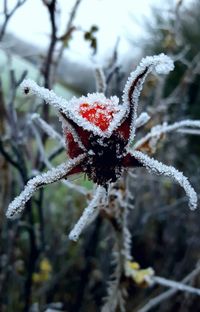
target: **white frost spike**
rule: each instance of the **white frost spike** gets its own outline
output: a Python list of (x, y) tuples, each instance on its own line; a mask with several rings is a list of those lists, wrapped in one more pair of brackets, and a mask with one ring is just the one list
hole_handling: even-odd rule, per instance
[(105, 190), (103, 187), (99, 186), (97, 188), (93, 198), (89, 204), (84, 210), (82, 215), (79, 220), (71, 231), (69, 235), (69, 239), (75, 241), (77, 241), (81, 233), (84, 229), (90, 222), (96, 212), (96, 209), (100, 203), (105, 194)]
[(49, 90), (46, 88), (38, 86), (33, 80), (29, 79), (25, 79), (21, 84), (21, 88), (22, 88), (25, 94), (33, 94), (37, 96), (46, 102), (54, 107), (60, 112), (65, 113), (63, 114), (68, 115), (68, 108), (67, 110), (68, 102), (63, 98), (58, 96), (51, 90)]
[[(137, 148), (142, 145), (146, 142), (150, 140), (151, 138), (155, 137), (159, 139), (162, 134), (167, 133), (174, 131), (181, 131), (179, 130), (186, 127), (191, 128), (200, 128), (200, 120), (191, 120), (187, 119), (189, 120), (184, 120), (177, 122), (174, 123), (170, 125), (168, 125), (165, 123), (162, 125), (157, 125), (151, 129), (151, 131), (137, 142), (134, 147)], [(189, 131), (188, 129), (187, 131)]]
[(173, 62), (170, 57), (162, 53), (163, 54), (152, 56), (148, 56), (142, 59), (140, 63), (137, 67), (135, 71), (131, 73), (128, 79), (123, 92), (123, 100), (124, 104), (127, 108), (127, 114), (129, 113), (131, 108), (132, 108), (131, 134), (130, 135), (129, 144), (134, 138), (135, 134), (137, 114), (138, 102), (140, 94), (142, 90), (142, 87), (147, 76), (151, 71), (155, 70), (159, 74), (166, 74), (173, 70), (174, 66)]
[(16, 197), (10, 204), (7, 211), (6, 216), (9, 218), (13, 218), (19, 215), (24, 209), (24, 207), (27, 202), (32, 196), (39, 188), (49, 184), (53, 183), (62, 179), (66, 177), (66, 176), (69, 172), (70, 171), (84, 159), (85, 155), (81, 155), (76, 158), (70, 160), (48, 171), (29, 180), (24, 189), (19, 196)]
[(195, 191), (191, 185), (190, 184), (188, 180), (183, 174), (184, 173), (180, 172), (176, 169), (174, 167), (165, 165), (158, 161), (146, 155), (139, 151), (135, 151), (131, 153), (135, 158), (143, 164), (146, 168), (155, 173), (163, 175), (174, 179), (179, 185), (183, 187), (189, 199), (189, 206), (191, 210), (193, 210), (197, 208), (197, 195)]
[(144, 112), (140, 114), (140, 115), (136, 120), (136, 128), (137, 128), (141, 127), (147, 123), (150, 119), (151, 118), (147, 112)]

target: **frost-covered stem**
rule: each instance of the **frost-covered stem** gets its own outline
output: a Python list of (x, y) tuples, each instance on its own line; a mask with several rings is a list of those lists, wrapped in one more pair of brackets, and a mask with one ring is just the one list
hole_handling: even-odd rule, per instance
[(122, 226), (123, 244), (123, 254), (124, 252), (125, 259), (130, 261), (132, 260), (131, 251), (131, 235), (128, 226), (128, 207), (128, 203), (126, 202), (123, 209), (122, 216)]
[(150, 139), (154, 137), (158, 137), (158, 138), (163, 134), (168, 133), (174, 131), (181, 131), (181, 128), (186, 128), (184, 127), (193, 128), (200, 128), (200, 120), (184, 120), (182, 121), (176, 122), (170, 125), (165, 124), (163, 125), (158, 125), (152, 128), (150, 132), (145, 136), (138, 141), (136, 143), (134, 146), (135, 149), (139, 148), (141, 146), (145, 143), (149, 141)]
[(121, 283), (122, 277), (124, 270), (123, 239), (123, 233), (121, 226), (115, 226), (118, 224), (114, 221), (113, 223), (111, 222), (114, 228), (114, 236), (115, 242), (113, 252), (113, 264), (115, 267), (113, 272), (108, 283), (107, 293), (107, 297), (104, 300), (105, 302), (102, 308), (101, 312), (115, 312), (119, 310), (121, 312), (125, 312), (125, 302), (124, 297), (127, 295), (126, 290)]
[(137, 128), (141, 127), (147, 123), (150, 119), (151, 118), (147, 112), (144, 112), (140, 114), (140, 115), (136, 120), (136, 128)]
[(35, 113), (30, 116), (31, 120), (35, 122), (48, 136), (60, 142), (61, 146), (65, 147), (65, 142), (61, 135), (56, 131), (45, 121), (38, 115), (40, 114)]
[(131, 120), (130, 135), (129, 144), (134, 138), (135, 134), (137, 114), (138, 104), (139, 97), (142, 90), (143, 85), (148, 74), (154, 70), (159, 74), (167, 74), (174, 69), (173, 61), (167, 56), (162, 54), (151, 57), (147, 57), (143, 59), (137, 67), (135, 71), (131, 73), (128, 79), (124, 89), (123, 102), (126, 108), (128, 116)]
[[(31, 124), (31, 127), (33, 132), (35, 136), (38, 147), (38, 149), (40, 152), (41, 157), (43, 162), (48, 169), (52, 169), (53, 167), (50, 162), (48, 158), (45, 153), (44, 146), (42, 143), (41, 137), (40, 136), (35, 126), (36, 125)], [(65, 146), (64, 142), (61, 136), (50, 126), (42, 119), (40, 118), (38, 114), (33, 114), (31, 117), (34, 117), (34, 121), (35, 119), (35, 115), (37, 119), (35, 120), (39, 121), (39, 123), (41, 127), (45, 132), (47, 134), (53, 138), (55, 139), (57, 138), (63, 146)], [(88, 193), (86, 189), (85, 188), (75, 184), (71, 182), (66, 180), (62, 180), (62, 183), (66, 185), (68, 188), (73, 189), (82, 194), (86, 196)]]
[(151, 172), (163, 175), (171, 178), (174, 180), (184, 189), (189, 200), (189, 206), (191, 210), (193, 210), (197, 208), (197, 195), (195, 191), (191, 185), (188, 180), (183, 174), (184, 173), (180, 172), (176, 169), (174, 167), (165, 165), (158, 161), (146, 155), (139, 151), (134, 151), (130, 153), (140, 162)]
[(180, 291), (189, 292), (187, 293), (195, 294), (200, 296), (200, 289), (193, 287), (185, 285), (183, 283), (167, 279), (162, 277), (157, 276), (153, 276), (155, 277), (152, 277), (153, 282), (159, 284), (163, 286), (169, 287), (177, 290)]
[(84, 229), (90, 222), (93, 218), (96, 213), (96, 211), (98, 208), (105, 194), (105, 190), (103, 187), (99, 186), (98, 186), (95, 193), (93, 198), (89, 204), (84, 210), (82, 215), (79, 220), (76, 224), (71, 231), (69, 235), (69, 239), (75, 241), (77, 241), (80, 235)]
[[(163, 301), (167, 300), (177, 293), (180, 290), (177, 288), (170, 288), (170, 289), (162, 293), (154, 298), (150, 299), (147, 304), (137, 311), (140, 312), (147, 312), (163, 302)], [(180, 283), (184, 285), (184, 284), (188, 283), (194, 279), (200, 272), (200, 265), (198, 262), (197, 265), (195, 269), (191, 272), (184, 278), (182, 279)]]
[[(113, 209), (114, 215), (108, 215), (108, 218), (112, 225), (114, 230), (114, 237), (115, 241), (113, 254), (114, 258), (114, 262), (115, 268), (108, 283), (107, 296), (105, 299), (105, 303), (102, 308), (101, 312), (113, 312), (118, 311), (125, 312), (125, 298), (127, 295), (126, 289), (122, 283), (122, 277), (124, 273), (124, 265), (127, 260), (132, 260), (131, 253), (131, 238), (130, 233), (127, 226), (127, 216), (128, 212), (127, 197), (127, 192), (124, 192), (124, 189), (119, 187), (119, 189), (117, 192), (113, 188), (113, 194), (117, 195), (115, 200)], [(126, 177), (124, 177), (121, 182), (124, 184), (126, 181)], [(109, 205), (109, 211), (111, 208)], [(112, 195), (112, 193), (109, 194)]]
[(95, 75), (96, 87), (96, 91), (101, 93), (105, 93), (106, 89), (106, 78), (102, 68), (98, 67), (96, 67), (95, 70)]
[(31, 127), (31, 129), (35, 137), (38, 148), (40, 155), (41, 158), (43, 162), (46, 166), (48, 168), (52, 167), (51, 166), (50, 162), (49, 162), (48, 158), (45, 153), (44, 146), (42, 142), (41, 136), (39, 134), (34, 124), (32, 122)]
[(182, 128), (184, 129), (180, 129), (176, 131), (178, 132), (191, 135), (200, 135), (200, 130), (192, 129)]
[[(113, 252), (113, 265), (115, 265), (114, 271), (110, 277), (110, 281), (108, 283), (108, 287), (107, 291), (108, 295), (107, 296), (104, 300), (105, 302), (101, 310), (101, 312), (116, 312), (118, 307), (120, 312), (125, 312), (124, 302), (123, 295), (121, 292), (120, 286), (120, 282), (122, 274), (122, 270), (121, 257), (120, 253), (121, 244), (120, 247), (114, 247), (118, 249)], [(118, 245), (118, 243), (115, 244)]]
[(37, 96), (39, 98), (43, 100), (48, 104), (52, 105), (58, 112), (67, 114), (68, 115), (67, 111), (67, 107), (68, 103), (65, 99), (56, 95), (53, 91), (43, 87), (38, 86), (37, 83), (32, 80), (28, 79), (27, 79), (22, 82), (21, 87), (25, 94), (33, 94)]
[(8, 218), (12, 218), (19, 215), (24, 209), (24, 207), (27, 202), (39, 188), (43, 187), (46, 185), (53, 183), (62, 179), (66, 177), (69, 172), (84, 159), (85, 155), (81, 155), (76, 158), (68, 161), (62, 164), (57, 167), (50, 170), (29, 180), (24, 189), (19, 196), (16, 197), (10, 204), (7, 211), (6, 215)]

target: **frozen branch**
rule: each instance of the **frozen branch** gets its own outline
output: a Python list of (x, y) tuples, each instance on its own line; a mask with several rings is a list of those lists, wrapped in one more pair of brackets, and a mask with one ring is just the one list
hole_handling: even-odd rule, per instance
[(87, 208), (84, 210), (82, 215), (79, 220), (71, 231), (69, 235), (70, 240), (77, 241), (81, 233), (84, 229), (90, 222), (96, 212), (96, 210), (99, 205), (105, 194), (105, 190), (103, 187), (99, 186), (97, 188), (93, 198)]
[(177, 122), (176, 122), (170, 125), (165, 124), (161, 125), (158, 125), (152, 128), (150, 132), (145, 136), (139, 140), (138, 140), (134, 146), (135, 150), (136, 149), (143, 145), (143, 144), (147, 142), (154, 137), (158, 138), (159, 139), (161, 135), (174, 131), (181, 131), (181, 128), (186, 128), (184, 127), (191, 128), (199, 128), (200, 130), (200, 120), (185, 120)]
[[(160, 304), (164, 301), (170, 298), (178, 292), (180, 290), (177, 288), (170, 288), (170, 289), (162, 293), (154, 298), (150, 299), (144, 307), (138, 310), (138, 312), (147, 312), (154, 308), (155, 307)], [(180, 283), (183, 285), (189, 282), (197, 276), (200, 272), (200, 268), (199, 263), (196, 268), (185, 277)]]
[(67, 114), (68, 116), (68, 109), (67, 111), (68, 102), (63, 98), (56, 95), (53, 91), (43, 87), (38, 86), (33, 80), (27, 79), (22, 82), (21, 87), (25, 94), (33, 94), (37, 96), (39, 98), (43, 100), (47, 103), (51, 105), (58, 111), (61, 113)]
[(151, 118), (147, 112), (144, 112), (140, 114), (140, 115), (136, 120), (136, 128), (142, 127), (144, 125), (148, 122)]
[(197, 195), (195, 191), (191, 185), (188, 180), (183, 174), (184, 173), (180, 172), (176, 169), (174, 167), (165, 165), (158, 161), (146, 155), (139, 151), (135, 151), (131, 154), (140, 162), (151, 172), (163, 175), (167, 177), (169, 177), (176, 181), (179, 185), (183, 187), (189, 200), (189, 206), (191, 210), (193, 210), (197, 208)]
[(67, 177), (67, 174), (77, 165), (84, 159), (85, 155), (81, 155), (76, 158), (68, 161), (48, 171), (47, 172), (37, 176), (28, 181), (28, 182), (24, 189), (19, 196), (16, 197), (10, 204), (7, 211), (6, 216), (9, 218), (13, 218), (19, 215), (24, 209), (24, 207), (27, 202), (38, 189), (45, 186), (60, 180)]
[(56, 141), (60, 142), (61, 146), (65, 147), (65, 142), (61, 135), (57, 132), (45, 121), (38, 115), (40, 114), (35, 113), (30, 116), (30, 117), (32, 121), (36, 122), (36, 123), (47, 135), (53, 139), (58, 140)]
[(96, 87), (96, 91), (101, 93), (105, 93), (106, 89), (106, 78), (102, 69), (103, 68), (97, 67), (95, 69), (95, 75)]
[(195, 294), (200, 296), (200, 289), (185, 285), (183, 284), (184, 283), (178, 282), (161, 277), (157, 276), (152, 277), (154, 283), (160, 284), (160, 285), (168, 287), (173, 288), (179, 291), (183, 291), (191, 293), (191, 294)]
[(200, 128), (199, 130), (195, 129), (190, 129), (185, 128), (177, 130), (177, 132), (191, 135), (200, 135)]

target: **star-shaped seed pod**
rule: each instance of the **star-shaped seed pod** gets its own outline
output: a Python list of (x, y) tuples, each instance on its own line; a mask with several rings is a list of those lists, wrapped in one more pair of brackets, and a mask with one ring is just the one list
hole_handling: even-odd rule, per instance
[(86, 173), (89, 179), (96, 183), (97, 187), (96, 192), (91, 202), (70, 234), (70, 239), (77, 240), (81, 232), (90, 221), (97, 207), (103, 204), (105, 199), (108, 186), (116, 181), (122, 175), (123, 171), (132, 168), (141, 166), (145, 167), (150, 171), (172, 178), (183, 187), (189, 199), (189, 205), (191, 209), (195, 209), (197, 205), (197, 195), (185, 176), (180, 172), (174, 168), (163, 164), (143, 153), (138, 148), (131, 148), (134, 139), (137, 126), (143, 124), (149, 117), (144, 114), (138, 119), (137, 113), (138, 101), (145, 79), (150, 72), (155, 72), (158, 74), (166, 74), (175, 68), (173, 62), (167, 55), (161, 54), (155, 56), (143, 58), (136, 70), (131, 73), (125, 86), (122, 98), (122, 104), (116, 95), (108, 99), (101, 93), (95, 93), (77, 98), (73, 98), (69, 101), (57, 96), (54, 92), (39, 86), (33, 80), (25, 80), (21, 86), (25, 94), (34, 94), (55, 108), (62, 123), (64, 137), (66, 144), (68, 160), (67, 162), (40, 175), (35, 177), (29, 181), (20, 195), (14, 199), (8, 207), (7, 215), (10, 219), (21, 213), (26, 203), (37, 189), (44, 186), (62, 179), (66, 179), (70, 175), (82, 172)]

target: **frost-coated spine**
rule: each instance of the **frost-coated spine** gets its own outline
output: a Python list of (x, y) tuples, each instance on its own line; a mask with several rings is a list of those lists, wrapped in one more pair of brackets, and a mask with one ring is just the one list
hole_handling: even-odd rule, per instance
[(139, 97), (142, 90), (143, 85), (148, 74), (154, 70), (158, 74), (167, 74), (174, 69), (174, 64), (170, 57), (162, 53), (163, 54), (152, 56), (148, 56), (142, 59), (139, 65), (136, 70), (131, 73), (128, 79), (123, 92), (123, 97), (122, 97), (124, 105), (127, 107), (127, 114), (131, 113), (131, 132), (129, 142), (131, 142), (134, 138), (135, 134), (137, 114), (138, 104)]

